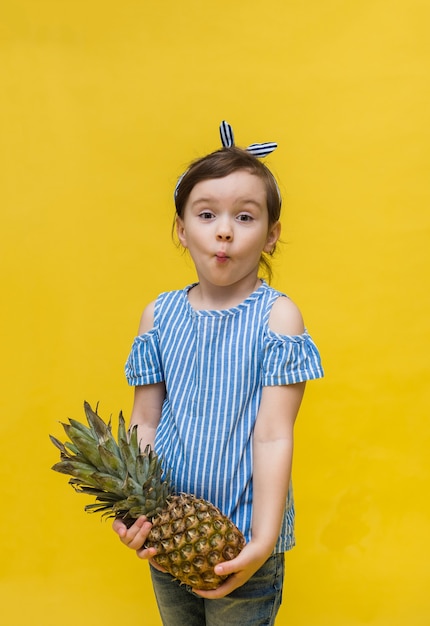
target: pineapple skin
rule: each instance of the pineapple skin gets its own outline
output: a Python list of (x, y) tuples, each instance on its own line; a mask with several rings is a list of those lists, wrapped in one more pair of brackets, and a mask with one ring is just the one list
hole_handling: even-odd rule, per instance
[(117, 439), (113, 436), (110, 421), (107, 425), (86, 401), (84, 407), (88, 426), (69, 418), (69, 424), (62, 424), (70, 440), (63, 443), (51, 435), (50, 440), (60, 452), (60, 461), (51, 468), (55, 471), (72, 476), (68, 483), (79, 493), (83, 493), (95, 497), (95, 503), (86, 505), (85, 510), (92, 513), (101, 513), (103, 517), (120, 518), (129, 528), (139, 516), (144, 515), (152, 522), (152, 528), (143, 547), (154, 547), (157, 551), (154, 560), (179, 581), (196, 589), (207, 590), (216, 589), (227, 578), (215, 575), (214, 568), (218, 563), (236, 558), (246, 543), (241, 532), (227, 516), (211, 503), (190, 494), (172, 494), (169, 473), (163, 478), (162, 462), (149, 445), (142, 453), (137, 437), (137, 427), (133, 426), (127, 435), (123, 416), (120, 412)]
[(166, 508), (152, 520), (152, 528), (145, 543), (145, 548), (156, 548), (157, 554), (152, 558), (169, 573), (181, 582), (196, 589), (207, 590), (217, 589), (226, 577), (217, 576), (214, 571), (214, 566), (223, 561), (233, 560), (239, 554), (245, 543), (244, 537), (234, 524), (211, 503), (189, 494), (178, 494), (170, 497)]

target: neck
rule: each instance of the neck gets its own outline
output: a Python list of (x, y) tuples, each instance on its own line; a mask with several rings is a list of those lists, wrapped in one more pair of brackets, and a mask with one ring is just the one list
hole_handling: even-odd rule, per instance
[(253, 280), (248, 281), (239, 285), (219, 286), (205, 284), (205, 282), (200, 282), (188, 294), (190, 305), (197, 310), (219, 310), (228, 309), (237, 306), (242, 302), (257, 289), (261, 286), (262, 282), (258, 277), (253, 277)]

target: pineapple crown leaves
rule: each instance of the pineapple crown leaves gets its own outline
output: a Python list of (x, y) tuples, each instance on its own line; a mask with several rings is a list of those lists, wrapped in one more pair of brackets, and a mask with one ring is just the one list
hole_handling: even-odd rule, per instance
[(96, 502), (85, 507), (87, 512), (100, 512), (106, 517), (120, 517), (126, 520), (132, 520), (144, 514), (149, 518), (156, 516), (164, 506), (171, 492), (169, 484), (169, 475), (163, 478), (162, 462), (148, 445), (142, 453), (140, 449), (136, 424), (127, 432), (122, 411), (119, 415), (117, 441), (112, 433), (111, 420), (107, 425), (86, 401), (84, 407), (88, 426), (72, 419), (62, 425), (66, 434), (70, 440), (63, 443), (51, 434), (50, 439), (60, 452), (60, 461), (53, 466), (52, 470), (72, 476), (69, 482), (76, 491), (95, 497)]

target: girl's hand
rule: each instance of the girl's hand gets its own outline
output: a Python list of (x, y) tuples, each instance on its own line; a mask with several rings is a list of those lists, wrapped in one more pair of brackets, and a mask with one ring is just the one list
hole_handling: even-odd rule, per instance
[(140, 516), (129, 529), (121, 520), (117, 519), (113, 522), (112, 528), (118, 535), (122, 543), (129, 548), (135, 550), (139, 558), (144, 559), (151, 559), (156, 553), (155, 548), (143, 548), (148, 535), (153, 525), (147, 520), (146, 516)]
[(215, 573), (219, 575), (228, 575), (229, 577), (222, 585), (215, 590), (208, 591), (193, 589), (193, 592), (204, 598), (211, 599), (216, 599), (224, 597), (248, 581), (252, 576), (266, 561), (269, 557), (271, 553), (264, 550), (257, 544), (250, 541), (236, 558), (229, 561), (223, 562), (215, 566)]

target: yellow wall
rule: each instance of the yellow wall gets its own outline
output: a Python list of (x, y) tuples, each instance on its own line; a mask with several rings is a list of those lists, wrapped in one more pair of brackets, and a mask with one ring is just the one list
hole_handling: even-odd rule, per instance
[(310, 384), (297, 428), (295, 472), (298, 547), (288, 556), (285, 598), (278, 623), (293, 626), (424, 626), (430, 624), (429, 525), (429, 186), (429, 4), (423, 0), (291, 0), (146, 1), (141, 0), (3, 0), (0, 18), (0, 211), (2, 391), (1, 396), (1, 604), (6, 626), (112, 626), (118, 623), (159, 625), (145, 565), (118, 544), (108, 525), (83, 513), (84, 499), (68, 487), (66, 478), (49, 471), (57, 456), (47, 434), (63, 435), (58, 421), (71, 417), (83, 419), (82, 402), (100, 403), (102, 416), (130, 410), (132, 397), (121, 372), (143, 306), (161, 290), (181, 287), (195, 278), (191, 266), (171, 243), (172, 187), (189, 160), (218, 147), (218, 123), (225, 118), (233, 125), (239, 144), (276, 139), (280, 147), (267, 161), (280, 178), (285, 197), (284, 247), (275, 264), (275, 286), (288, 292), (300, 305), (325, 358), (326, 380)]

